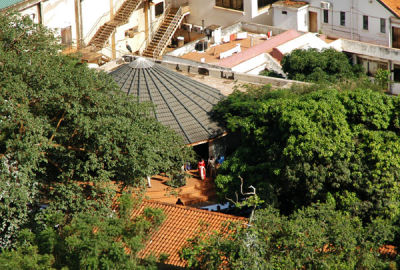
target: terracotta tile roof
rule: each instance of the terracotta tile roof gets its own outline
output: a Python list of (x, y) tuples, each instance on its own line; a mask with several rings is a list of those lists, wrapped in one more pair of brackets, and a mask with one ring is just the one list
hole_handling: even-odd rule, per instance
[(397, 254), (396, 247), (392, 245), (385, 245), (379, 248), (379, 252), (381, 255), (385, 255), (385, 256), (393, 258), (397, 256)]
[(267, 53), (273, 50), (272, 49), (289, 41), (302, 35), (295, 30), (288, 30), (265, 41), (257, 45), (242, 52), (233, 55), (227, 58), (222, 59), (218, 63), (219, 66), (230, 68), (234, 67), (241, 63), (257, 56), (263, 53)]
[(247, 218), (238, 217), (230, 215), (193, 208), (177, 205), (145, 200), (140, 207), (139, 207), (132, 212), (131, 217), (133, 218), (140, 215), (145, 208), (158, 208), (163, 210), (166, 218), (158, 230), (153, 233), (147, 242), (145, 248), (139, 253), (139, 257), (143, 258), (151, 254), (158, 256), (163, 253), (166, 254), (170, 254), (165, 264), (176, 266), (183, 267), (187, 264), (179, 258), (179, 252), (186, 242), (186, 240), (194, 236), (198, 232), (201, 221), (209, 225), (209, 231), (216, 231), (220, 229), (223, 222), (228, 221), (233, 221), (246, 222)]
[(400, 17), (400, 1), (398, 0), (378, 0), (379, 2), (392, 12), (395, 16)]
[(308, 3), (306, 2), (299, 1), (285, 0), (281, 0), (274, 3), (273, 2), (273, 6), (279, 6), (288, 7), (299, 8), (308, 5)]

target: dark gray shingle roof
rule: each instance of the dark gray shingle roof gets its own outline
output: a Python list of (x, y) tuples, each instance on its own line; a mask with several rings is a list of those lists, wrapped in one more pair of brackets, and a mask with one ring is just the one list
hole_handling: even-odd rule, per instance
[(215, 122), (211, 121), (209, 114), (213, 107), (223, 97), (218, 90), (176, 72), (170, 70), (145, 58), (140, 58), (132, 62), (121, 66), (111, 73), (114, 79), (120, 86), (122, 91), (138, 96), (139, 102), (149, 101), (155, 104), (155, 116), (158, 121), (165, 125), (170, 127), (183, 136), (185, 143), (190, 144), (209, 139), (214, 138), (222, 133), (222, 131)]

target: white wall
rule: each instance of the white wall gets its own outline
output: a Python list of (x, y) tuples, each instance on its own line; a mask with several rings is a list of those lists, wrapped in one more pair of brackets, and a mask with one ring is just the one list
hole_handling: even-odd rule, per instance
[(39, 8), (37, 4), (34, 5), (29, 7), (28, 7), (20, 11), (20, 14), (24, 16), (29, 16), (32, 20), (33, 18), (34, 23), (39, 23)]
[[(273, 25), (281, 28), (288, 29), (294, 29), (299, 31), (308, 32), (308, 11), (307, 6), (298, 9), (279, 6), (274, 6), (273, 11)], [(286, 14), (283, 13), (286, 12)]]
[(82, 22), (83, 38), (86, 45), (96, 32), (98, 28), (110, 19), (110, 0), (86, 0), (81, 2), (82, 14)]
[(215, 0), (171, 0), (174, 5), (177, 6), (184, 3), (189, 2), (190, 12), (191, 12), (187, 19), (189, 23), (202, 26), (202, 19), (206, 27), (213, 24), (219, 25), (225, 27), (241, 21), (272, 25), (272, 10), (264, 9), (259, 10), (257, 0), (244, 0), (244, 10), (242, 11), (217, 7), (215, 5)]
[(71, 25), (72, 38), (75, 44), (76, 42), (76, 32), (75, 15), (74, 0), (51, 0), (42, 2), (42, 23), (47, 27), (57, 31), (58, 33), (61, 28), (65, 28)]
[(308, 30), (308, 7), (306, 6), (301, 8), (300, 8), (297, 13), (297, 29), (298, 31), (307, 32)]
[[(324, 2), (331, 2), (331, 7), (329, 11), (329, 19), (328, 23), (323, 23), (323, 11), (321, 8), (321, 0), (309, 0), (310, 7), (309, 10), (318, 12), (318, 27), (322, 32), (324, 34), (334, 37), (339, 37), (388, 46), (390, 45), (390, 30), (391, 30), (389, 18), (394, 16), (385, 7), (376, 0), (328, 0)], [(367, 15), (369, 18), (369, 30), (363, 30), (363, 15)], [(380, 33), (380, 18), (384, 18), (386, 21), (386, 33)], [(345, 11), (346, 17), (345, 26), (340, 26), (340, 12)]]

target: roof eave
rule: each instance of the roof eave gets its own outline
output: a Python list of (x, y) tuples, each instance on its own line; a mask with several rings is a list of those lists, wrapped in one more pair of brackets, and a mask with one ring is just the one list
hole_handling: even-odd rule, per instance
[(382, 5), (390, 12), (395, 16), (400, 19), (400, 14), (398, 14), (394, 11), (381, 0), (376, 0)]

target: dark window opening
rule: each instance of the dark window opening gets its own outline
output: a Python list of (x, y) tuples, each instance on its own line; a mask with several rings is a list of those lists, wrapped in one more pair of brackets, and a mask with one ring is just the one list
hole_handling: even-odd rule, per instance
[(394, 82), (400, 82), (400, 66), (398, 65), (394, 65), (393, 76), (394, 74), (393, 80), (394, 78)]
[(380, 21), (380, 32), (382, 33), (386, 33), (386, 20), (383, 18), (381, 18)]
[(243, 0), (216, 0), (216, 6), (222, 7), (225, 8), (233, 9), (243, 11)]
[(400, 48), (400, 28), (394, 27), (392, 27), (392, 47), (395, 48)]
[(258, 0), (258, 9), (264, 8), (265, 7), (273, 3), (274, 2), (276, 1), (274, 0)]
[(324, 23), (328, 23), (329, 21), (329, 12), (328, 14), (329, 11), (325, 9), (323, 11), (323, 19)]
[(287, 11), (282, 11), (282, 13), (283, 15), (287, 15)]
[(208, 76), (209, 74), (209, 70), (205, 68), (198, 68), (198, 72), (200, 75), (204, 75)]
[(164, 12), (164, 2), (161, 2), (155, 5), (155, 15), (156, 17), (162, 15)]
[(363, 18), (363, 28), (364, 30), (368, 30), (368, 16), (364, 15)]
[(345, 22), (346, 18), (345, 12), (341, 11), (340, 14), (340, 24), (341, 26), (345, 26)]

